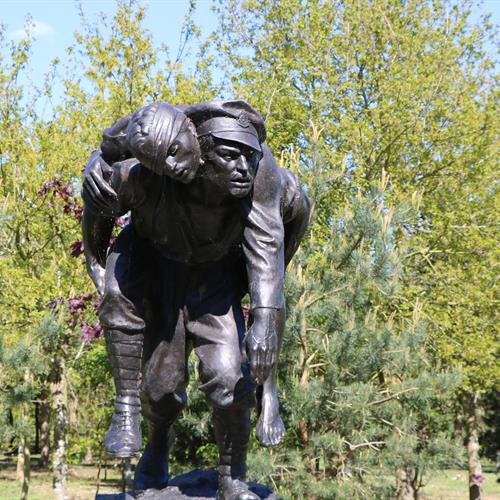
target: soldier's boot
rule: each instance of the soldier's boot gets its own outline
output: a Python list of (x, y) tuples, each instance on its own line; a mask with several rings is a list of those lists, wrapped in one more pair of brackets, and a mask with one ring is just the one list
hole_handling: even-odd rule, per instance
[(187, 398), (185, 392), (166, 395), (158, 401), (151, 400), (144, 392), (142, 396), (142, 412), (148, 423), (148, 443), (136, 468), (135, 479), (135, 488), (142, 491), (154, 488), (160, 490), (168, 485), (169, 476), (168, 457), (169, 449), (174, 439), (173, 424), (182, 410), (185, 406)]
[(250, 409), (214, 409), (213, 420), (215, 435), (219, 452), (219, 479), (217, 495), (217, 500), (260, 500), (259, 496), (250, 491), (246, 482), (246, 461), (248, 444), (250, 432)]
[(168, 456), (169, 448), (174, 439), (174, 435), (171, 425), (155, 423), (148, 421), (148, 443), (141, 458), (137, 464), (134, 482), (135, 489), (143, 491), (150, 489), (155, 489), (160, 490), (167, 487), (169, 478), (169, 473)]
[(112, 369), (116, 392), (115, 409), (110, 426), (104, 437), (105, 448), (109, 455), (116, 458), (129, 458), (138, 454), (141, 448), (140, 409), (139, 389), (141, 378), (141, 370), (143, 343), (143, 333), (128, 334), (115, 330), (108, 330), (105, 332), (108, 355)]

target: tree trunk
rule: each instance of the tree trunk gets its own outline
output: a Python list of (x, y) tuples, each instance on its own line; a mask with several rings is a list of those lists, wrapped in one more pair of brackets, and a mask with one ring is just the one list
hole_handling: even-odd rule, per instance
[(40, 439), (39, 418), (39, 405), (40, 405), (39, 401), (35, 401), (34, 405), (35, 415), (35, 438), (34, 449), (34, 453), (37, 454), (40, 452)]
[(416, 475), (415, 471), (410, 468), (400, 468), (396, 470), (396, 496), (397, 500), (416, 500), (420, 499), (418, 489), (416, 486)]
[(30, 454), (29, 441), (25, 438), (24, 442), (25, 441), (23, 449), (24, 458), (23, 462), (24, 462), (23, 478), (22, 485), (22, 489), (21, 500), (25, 500), (28, 498), (28, 494), (30, 482), (30, 470), (31, 472)]
[[(302, 371), (299, 383), (302, 390), (307, 391), (309, 380), (309, 371), (308, 367), (306, 338), (307, 332), (307, 324), (305, 311), (303, 308), (300, 313), (300, 333), (301, 345), (299, 353), (299, 361)], [(299, 423), (299, 432), (304, 449), (307, 449), (309, 445), (309, 427), (306, 419), (302, 418)], [(317, 474), (319, 467), (319, 458), (314, 455), (315, 454), (307, 451), (310, 467), (311, 474)]]
[(465, 402), (464, 407), (465, 413), (467, 440), (468, 466), (469, 476), (469, 496), (470, 500), (481, 500), (482, 496), (481, 486), (484, 480), (479, 455), (479, 429), (481, 416), (479, 402), (479, 392), (465, 396)]
[(484, 480), (479, 455), (479, 434), (480, 418), (479, 393), (477, 392), (467, 397), (465, 405), (466, 417), (468, 462), (469, 476), (469, 496), (470, 500), (481, 500), (482, 496), (481, 486)]
[(78, 427), (78, 403), (79, 403), (77, 399), (70, 399), (70, 401), (68, 401), (68, 425), (71, 433), (71, 429), (77, 429)]
[(24, 452), (25, 442), (24, 437), (21, 437), (19, 441), (18, 447), (17, 466), (16, 473), (16, 477), (17, 481), (22, 482), (24, 473)]
[[(299, 354), (299, 364), (302, 371), (299, 384), (302, 390), (307, 391), (309, 372), (307, 366), (307, 353), (306, 342), (307, 326), (305, 312), (302, 308), (299, 313), (300, 323), (300, 338), (301, 344)], [(299, 423), (299, 431), (304, 448), (308, 447), (309, 441), (309, 434), (307, 422), (303, 417)]]
[(88, 446), (86, 450), (85, 458), (84, 459), (84, 463), (85, 465), (89, 465), (93, 464), (93, 454), (91, 446)]
[(56, 500), (64, 500), (66, 497), (66, 480), (67, 474), (66, 451), (67, 427), (67, 397), (64, 359), (59, 357), (55, 361), (55, 370), (56, 376), (51, 386), (55, 422), (53, 460), (53, 469), (54, 473), (53, 480), (53, 487)]
[(41, 447), (40, 452), (39, 467), (43, 469), (47, 469), (49, 464), (50, 447), (49, 442), (49, 431), (50, 427), (49, 422), (49, 417), (50, 413), (49, 409), (49, 405), (46, 399), (46, 394), (39, 407), (40, 435), (40, 445)]
[[(12, 429), (14, 426), (14, 418), (13, 413), (11, 408), (9, 408), (7, 412), (8, 424)], [(14, 433), (10, 438), (9, 443), (9, 453), (13, 453), (15, 448), (16, 437)]]
[(467, 447), (468, 452), (469, 472), (469, 496), (470, 500), (481, 500), (482, 496), (481, 493), (481, 486), (483, 481), (482, 470), (478, 450), (479, 452), (478, 434), (477, 430), (473, 430), (469, 435)]
[[(301, 438), (304, 448), (306, 448), (309, 444), (309, 433), (307, 421), (303, 417), (299, 423), (299, 430)], [(307, 389), (308, 383), (309, 371), (304, 367), (300, 380), (300, 386), (305, 392)]]
[(457, 415), (455, 419), (454, 428), (455, 443), (458, 449), (462, 448), (464, 446), (466, 433), (465, 430), (465, 424), (464, 419), (463, 412), (457, 411)]
[(24, 435), (20, 437), (18, 452), (17, 473), (17, 478), (21, 485), (21, 500), (25, 500), (28, 498), (28, 494), (30, 481), (30, 452), (28, 439)]

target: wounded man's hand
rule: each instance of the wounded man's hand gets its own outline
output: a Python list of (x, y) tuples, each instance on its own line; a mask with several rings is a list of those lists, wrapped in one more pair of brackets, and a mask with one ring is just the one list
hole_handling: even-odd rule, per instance
[(278, 349), (278, 337), (276, 331), (276, 316), (277, 310), (272, 308), (257, 308), (252, 311), (253, 323), (246, 335), (245, 340), (245, 345), (250, 363), (251, 375), (257, 384), (261, 384), (266, 380), (277, 361)]

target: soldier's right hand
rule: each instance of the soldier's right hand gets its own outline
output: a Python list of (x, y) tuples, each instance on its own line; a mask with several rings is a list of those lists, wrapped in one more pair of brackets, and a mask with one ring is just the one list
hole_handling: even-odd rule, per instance
[(105, 162), (100, 152), (96, 150), (91, 156), (85, 168), (82, 190), (82, 194), (86, 203), (91, 203), (94, 209), (108, 213), (115, 210), (118, 205), (118, 198), (117, 194), (107, 181), (110, 177), (112, 172), (112, 167)]
[(268, 377), (277, 360), (278, 352), (278, 339), (276, 329), (276, 320), (277, 310), (273, 308), (257, 308), (252, 310), (253, 323), (246, 335), (244, 341), (250, 363), (250, 368), (251, 376), (258, 385), (263, 384)]

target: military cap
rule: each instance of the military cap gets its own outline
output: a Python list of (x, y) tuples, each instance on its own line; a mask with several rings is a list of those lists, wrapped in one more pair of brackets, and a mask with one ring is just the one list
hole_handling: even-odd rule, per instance
[(266, 137), (266, 132), (264, 120), (259, 113), (246, 102), (242, 100), (233, 100), (229, 101), (216, 101), (199, 103), (190, 106), (182, 107), (182, 111), (190, 118), (196, 127), (198, 138), (209, 134), (217, 138), (229, 140), (244, 144), (258, 151), (262, 151), (260, 144), (264, 142)]

